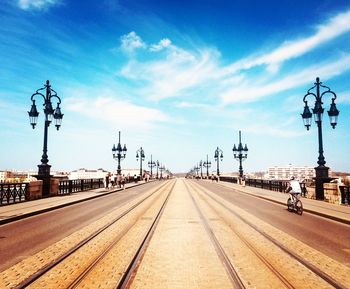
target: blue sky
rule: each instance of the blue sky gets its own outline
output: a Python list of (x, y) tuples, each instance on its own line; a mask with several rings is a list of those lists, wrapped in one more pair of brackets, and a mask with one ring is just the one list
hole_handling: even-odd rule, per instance
[[(303, 97), (318, 77), (337, 94), (337, 106), (340, 111), (339, 121), (335, 131), (330, 127), (327, 113), (323, 117), (324, 150), (327, 165), (336, 171), (350, 171), (349, 145), (350, 141), (350, 1), (313, 0), (309, 1), (243, 1), (203, 0), (191, 1), (103, 0), (99, 1), (39, 0), (3, 0), (0, 7), (0, 169), (36, 169), (41, 160), (44, 122), (41, 104), (37, 102), (40, 114), (35, 131), (30, 127), (27, 111), (31, 108), (30, 96), (49, 79), (63, 102), (61, 106), (64, 116), (61, 130), (49, 129), (48, 156), (53, 170), (73, 170), (81, 167), (115, 169), (116, 163), (112, 158), (111, 147), (117, 142), (118, 130), (122, 131), (122, 144), (126, 143), (129, 153), (121, 166), (129, 168), (139, 167), (135, 157), (137, 148), (144, 147), (147, 162), (151, 155), (174, 172), (187, 171), (208, 154), (212, 164), (215, 147), (219, 146), (225, 152), (221, 166), (224, 172), (238, 171), (238, 163), (233, 159), (232, 148), (238, 141), (238, 130), (242, 131), (243, 143), (249, 146), (248, 158), (244, 164), (245, 171), (264, 171), (270, 166), (290, 164), (316, 166), (318, 154), (317, 130), (314, 122), (309, 132), (304, 127), (300, 114), (303, 110)], [(324, 98), (324, 109), (329, 110), (330, 98)]]

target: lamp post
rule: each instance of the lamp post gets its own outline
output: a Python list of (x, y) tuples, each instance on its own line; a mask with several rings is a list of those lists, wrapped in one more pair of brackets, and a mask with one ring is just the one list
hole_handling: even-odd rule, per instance
[(158, 172), (159, 166), (160, 165), (158, 160), (156, 161), (157, 173), (156, 177), (158, 180), (159, 176)]
[(152, 156), (151, 154), (151, 159), (148, 163), (148, 167), (150, 167), (151, 171), (151, 178), (153, 178), (153, 167), (157, 166), (156, 165), (156, 163), (152, 160)]
[(160, 179), (163, 179), (163, 172), (165, 169), (164, 165), (162, 165), (159, 167), (160, 173)]
[[(318, 128), (318, 138), (319, 148), (318, 165), (315, 169), (316, 176), (315, 183), (316, 199), (323, 200), (324, 198), (324, 193), (323, 184), (330, 181), (331, 179), (328, 174), (329, 167), (325, 166), (326, 162), (323, 153), (322, 126), (322, 118), (324, 110), (323, 106), (322, 97), (327, 94), (331, 95), (331, 101), (330, 109), (328, 113), (330, 119), (330, 123), (333, 129), (334, 129), (337, 123), (337, 119), (339, 114), (339, 110), (337, 109), (335, 104), (336, 94), (328, 87), (324, 85), (320, 82), (319, 77), (317, 77), (313, 87), (309, 89), (303, 99), (305, 105), (303, 113), (301, 115), (303, 119), (305, 127), (309, 130), (311, 123), (312, 114), (309, 109), (308, 102), (306, 99), (309, 96), (313, 96), (315, 99), (315, 105), (312, 110), (314, 117), (316, 123)], [(310, 92), (316, 87), (316, 95), (314, 92)], [(319, 92), (322, 87), (324, 90), (323, 92)]]
[(207, 178), (209, 178), (209, 168), (211, 167), (211, 163), (212, 162), (208, 161), (208, 155), (207, 153), (207, 157), (205, 162), (203, 164), (205, 168), (206, 166), (207, 174)]
[[(44, 129), (44, 133), (43, 154), (41, 159), (41, 163), (38, 167), (38, 173), (37, 177), (39, 180), (43, 180), (43, 192), (42, 190), (43, 197), (49, 196), (50, 192), (50, 171), (51, 165), (48, 164), (47, 146), (48, 138), (48, 128), (54, 117), (55, 121), (55, 126), (58, 131), (60, 126), (61, 126), (63, 115), (60, 108), (61, 100), (59, 96), (58, 98), (57, 92), (52, 89), (48, 79), (43, 88), (38, 89), (31, 97), (32, 104), (31, 109), (28, 113), (33, 130), (37, 124), (37, 120), (39, 113), (37, 110), (34, 97), (41, 96), (44, 101), (44, 110), (45, 118)], [(53, 109), (52, 104), (52, 99), (57, 97), (57, 106), (55, 110)], [(41, 93), (45, 89), (45, 94)]]
[[(136, 151), (137, 155), (136, 153), (136, 160), (138, 161), (140, 158), (140, 180), (142, 180), (142, 161), (144, 161), (145, 157), (143, 148), (141, 146), (140, 149)], [(140, 156), (139, 154), (140, 152)]]
[(194, 169), (196, 173), (196, 177), (199, 177), (199, 172), (200, 168), (197, 163), (195, 167), (194, 168)]
[(127, 149), (125, 143), (123, 149), (120, 142), (120, 137), (121, 133), (119, 130), (119, 138), (117, 146), (117, 148), (114, 143), (113, 146), (112, 151), (113, 155), (113, 159), (114, 159), (118, 161), (117, 174), (120, 175), (121, 173), (121, 168), (120, 164), (121, 160), (125, 159), (126, 155), (126, 153)]
[(244, 147), (244, 149), (241, 141), (241, 131), (239, 131), (239, 143), (237, 147), (237, 149), (235, 143), (233, 149), (234, 158), (239, 161), (239, 175), (242, 179), (243, 175), (243, 172), (242, 161), (246, 160), (247, 156), (248, 149), (246, 143)]
[(221, 160), (222, 162), (223, 158), (223, 151), (217, 147), (217, 149), (216, 149), (214, 154), (214, 158), (217, 163), (217, 176), (220, 176), (219, 165), (219, 160)]

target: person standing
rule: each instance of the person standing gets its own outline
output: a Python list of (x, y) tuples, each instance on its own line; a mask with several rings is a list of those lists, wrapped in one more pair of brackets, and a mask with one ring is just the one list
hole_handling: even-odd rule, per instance
[(125, 190), (125, 175), (122, 175), (121, 178), (121, 185), (123, 190)]

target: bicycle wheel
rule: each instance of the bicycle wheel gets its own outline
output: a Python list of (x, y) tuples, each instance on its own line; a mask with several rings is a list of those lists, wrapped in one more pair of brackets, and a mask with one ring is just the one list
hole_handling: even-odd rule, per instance
[(295, 205), (296, 210), (297, 214), (302, 215), (303, 211), (303, 206), (301, 201), (299, 200), (298, 199)]
[(293, 204), (290, 197), (289, 199), (288, 197), (287, 204), (287, 210), (291, 212), (292, 210), (293, 212)]

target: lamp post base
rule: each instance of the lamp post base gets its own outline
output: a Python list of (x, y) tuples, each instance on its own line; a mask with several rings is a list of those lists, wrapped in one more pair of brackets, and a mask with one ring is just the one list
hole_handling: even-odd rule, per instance
[(38, 165), (39, 170), (38, 171), (38, 175), (34, 176), (39, 180), (42, 180), (43, 182), (42, 193), (42, 197), (49, 197), (50, 193), (50, 188), (51, 186), (50, 181), (52, 176), (50, 174), (50, 170), (51, 166), (47, 164), (40, 164), (42, 165)]
[(328, 172), (329, 168), (325, 166), (321, 166), (315, 167), (316, 177), (314, 178), (315, 180), (315, 187), (316, 199), (319, 200), (324, 200), (324, 189), (323, 184), (326, 183), (330, 182), (333, 178), (329, 177)]

